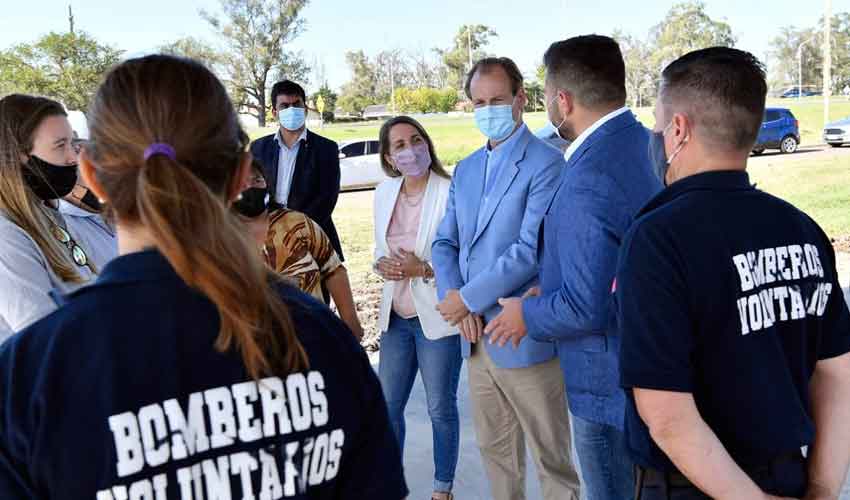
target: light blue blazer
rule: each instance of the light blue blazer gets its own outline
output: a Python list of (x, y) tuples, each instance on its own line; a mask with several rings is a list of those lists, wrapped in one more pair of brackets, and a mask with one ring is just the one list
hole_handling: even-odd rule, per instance
[[(488, 322), (502, 310), (496, 301), (503, 297), (520, 296), (538, 282), (538, 230), (565, 163), (559, 151), (547, 145), (524, 127), (516, 132), (522, 134), (514, 148), (509, 161), (503, 166), (479, 225), (479, 211), (482, 207), (485, 176), (486, 148), (481, 148), (459, 163), (454, 173), (444, 218), (437, 232), (432, 248), (432, 261), (435, 272), (439, 299), (443, 299), (449, 289), (459, 289), (471, 311), (483, 315)], [(502, 368), (528, 367), (556, 357), (555, 343), (542, 342), (526, 337), (516, 350), (511, 344), (501, 347), (489, 345), (486, 338), (482, 342), (496, 365)], [(471, 345), (463, 339), (462, 351), (465, 358), (471, 353)]]

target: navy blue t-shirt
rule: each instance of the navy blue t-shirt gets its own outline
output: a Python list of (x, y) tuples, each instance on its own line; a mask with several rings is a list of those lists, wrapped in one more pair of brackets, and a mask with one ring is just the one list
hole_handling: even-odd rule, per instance
[(630, 387), (692, 393), (701, 416), (739, 465), (759, 465), (811, 443), (815, 432), (810, 410), (808, 384), (817, 362), (850, 352), (850, 317), (837, 279), (834, 251), (823, 231), (806, 215), (784, 201), (756, 189), (745, 172), (709, 172), (689, 177), (673, 184), (648, 204), (627, 234), (620, 255), (615, 292), (618, 326), (621, 332), (621, 381), (629, 397), (626, 418), (626, 434), (632, 458), (640, 465), (671, 471), (676, 468), (654, 443), (637, 412)]
[(283, 300), (288, 304), (298, 336), (309, 358), (310, 368), (304, 372), (252, 381), (236, 351), (220, 352), (213, 348), (219, 331), (219, 317), (213, 303), (184, 284), (160, 253), (149, 251), (120, 257), (108, 265), (96, 283), (74, 294), (63, 308), (13, 337), (0, 348), (0, 497), (5, 500), (30, 498), (114, 500), (215, 499), (400, 499), (407, 495), (398, 447), (389, 425), (386, 407), (377, 379), (366, 356), (349, 331), (324, 306), (291, 287), (281, 285)]

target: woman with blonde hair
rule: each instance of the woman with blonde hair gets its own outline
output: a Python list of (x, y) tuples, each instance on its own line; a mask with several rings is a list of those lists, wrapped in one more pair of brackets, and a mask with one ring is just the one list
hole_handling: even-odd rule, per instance
[(432, 423), (435, 474), (432, 499), (451, 500), (459, 449), (459, 424), (457, 392), (462, 361), (458, 329), (445, 322), (437, 311), (437, 292), (430, 260), (431, 245), (446, 209), (451, 180), (436, 155), (433, 143), (423, 126), (411, 117), (400, 116), (385, 122), (379, 133), (381, 167), (390, 178), (377, 187), (375, 194), (375, 271), (385, 280), (377, 325), (382, 332), (380, 354), (379, 375), (389, 410), (391, 424), (402, 449), (405, 441), (404, 412), (416, 375), (420, 373), (425, 389), (429, 415)]
[(87, 185), (112, 208), (121, 255), (107, 265), (96, 282), (73, 293), (62, 308), (8, 340), (0, 349), (0, 498), (109, 499), (198, 498), (401, 499), (407, 495), (397, 446), (388, 425), (386, 408), (376, 377), (362, 349), (341, 322), (325, 308), (296, 289), (279, 281), (264, 265), (243, 225), (228, 209), (251, 173), (248, 141), (222, 83), (199, 62), (159, 55), (125, 61), (108, 73), (89, 110), (90, 141), (81, 153), (80, 168)]

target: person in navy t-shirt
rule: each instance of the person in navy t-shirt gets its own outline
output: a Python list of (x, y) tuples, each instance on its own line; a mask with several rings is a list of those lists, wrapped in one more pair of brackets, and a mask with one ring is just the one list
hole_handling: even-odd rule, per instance
[[(788, 497), (812, 499), (837, 498), (850, 461), (850, 317), (837, 280), (834, 252), (827, 237), (814, 221), (791, 205), (753, 187), (746, 172), (747, 159), (760, 128), (765, 104), (766, 87), (763, 66), (749, 53), (727, 48), (712, 48), (689, 53), (664, 69), (656, 110), (656, 126), (651, 145), (652, 157), (668, 187), (645, 207), (624, 239), (614, 286), (618, 325), (621, 332), (621, 380), (630, 398), (625, 419), (629, 451), (637, 466), (637, 490), (639, 500), (728, 498), (757, 499)], [(807, 459), (800, 451), (808, 445)]]
[(229, 208), (251, 171), (247, 140), (224, 88), (211, 72), (196, 62), (168, 56), (150, 56), (123, 62), (107, 75), (88, 113), (91, 139), (80, 159), (82, 176), (116, 216), (121, 255), (104, 269), (97, 282), (70, 295), (61, 309), (8, 340), (0, 349), (0, 497), (5, 500), (37, 498), (110, 500), (221, 499), (401, 499), (407, 495), (399, 452), (376, 375), (352, 334), (325, 306), (271, 276)]

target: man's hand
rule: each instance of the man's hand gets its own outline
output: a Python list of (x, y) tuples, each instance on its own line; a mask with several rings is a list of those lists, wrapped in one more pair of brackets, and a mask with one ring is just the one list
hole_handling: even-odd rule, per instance
[(455, 289), (450, 289), (446, 294), (445, 298), (436, 308), (440, 313), (445, 321), (449, 322), (453, 326), (455, 326), (463, 320), (470, 312), (467, 308), (460, 295), (459, 291)]
[(521, 298), (525, 299), (529, 297), (537, 297), (541, 296), (541, 291), (538, 285), (530, 288), (523, 294)]
[(482, 318), (476, 314), (470, 313), (459, 323), (459, 326), (461, 334), (466, 340), (473, 344), (477, 343), (481, 338), (483, 334), (483, 327), (484, 327)]
[(401, 266), (401, 262), (396, 259), (388, 257), (381, 257), (376, 263), (374, 269), (376, 273), (384, 279), (390, 281), (399, 281), (404, 278)]
[(521, 341), (527, 334), (527, 329), (523, 318), (522, 303), (522, 298), (501, 298), (498, 302), (502, 307), (502, 311), (491, 321), (487, 325), (484, 333), (488, 335), (490, 344), (497, 343), (501, 348), (510, 340), (515, 348), (518, 348)]

